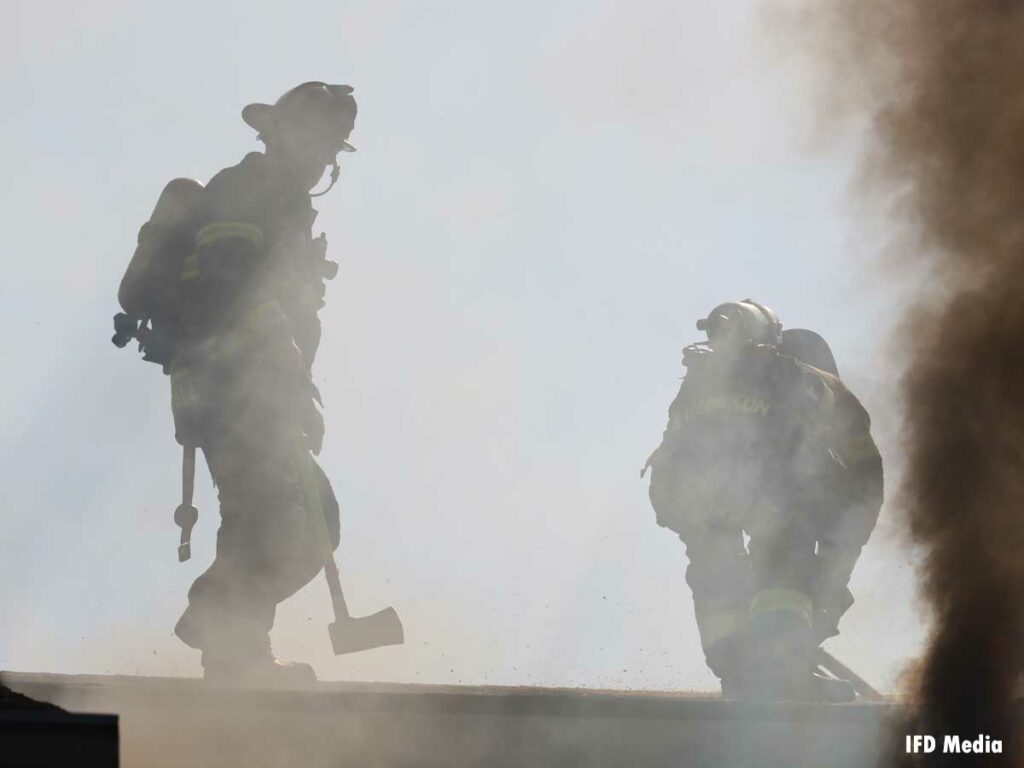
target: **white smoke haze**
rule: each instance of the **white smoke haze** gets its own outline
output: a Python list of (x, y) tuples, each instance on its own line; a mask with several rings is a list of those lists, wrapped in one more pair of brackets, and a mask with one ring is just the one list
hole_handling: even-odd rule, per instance
[[(900, 286), (868, 287), (859, 276), (866, 243), (846, 213), (855, 149), (845, 144), (811, 155), (811, 113), (801, 87), (770, 66), (758, 34), (756, 4), (532, 2), (511, 5), (391, 3), (200, 4), (192, 0), (170, 7), (101, 2), (86, 16), (70, 1), (41, 5), (17, 0), (7, 9), (0, 76), (8, 102), (0, 164), (5, 231), (0, 306), (3, 321), (0, 446), (6, 526), (0, 549), (0, 668), (7, 670), (198, 676), (199, 658), (170, 634), (191, 582), (211, 560), (218, 514), (208, 474), (200, 467), (192, 561), (178, 565), (172, 513), (180, 491), (180, 452), (173, 438), (167, 378), (108, 342), (118, 282), (161, 187), (175, 175), (206, 179), (258, 145), (238, 113), (247, 102), (275, 100), (287, 87), (314, 78), (353, 84), (361, 108), (340, 182), (316, 207), (341, 273), (328, 289), (323, 341), (313, 373), (324, 394), (327, 434), (321, 462), (342, 504), (342, 541), (337, 556), (350, 606), (357, 616), (394, 604), (407, 628), (405, 646), (334, 658), (327, 635), (331, 606), (322, 576), (280, 608), (273, 638), (278, 655), (311, 661), (325, 680), (712, 690), (694, 625), (682, 543), (656, 524), (638, 468), (658, 442), (681, 375), (680, 348), (698, 337), (692, 322), (720, 301), (751, 296), (777, 309), (787, 327), (812, 327), (831, 341), (843, 374), (871, 413), (891, 484), (897, 465), (894, 375), (882, 354), (900, 298)], [(888, 505), (850, 584), (858, 601), (828, 647), (870, 681), (889, 688), (922, 639), (912, 570)]]

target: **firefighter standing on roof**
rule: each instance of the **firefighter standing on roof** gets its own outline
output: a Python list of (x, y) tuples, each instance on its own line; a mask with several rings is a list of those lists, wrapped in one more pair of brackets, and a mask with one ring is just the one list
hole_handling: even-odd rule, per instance
[(659, 524), (676, 532), (685, 543), (690, 562), (687, 572), (701, 641), (709, 667), (720, 678), (725, 696), (742, 698), (839, 700), (853, 698), (850, 687), (818, 676), (812, 654), (821, 641), (838, 633), (838, 620), (853, 601), (847, 585), (855, 563), (876, 522), (882, 499), (882, 464), (871, 435), (868, 413), (840, 380), (830, 351), (820, 336), (809, 331), (783, 331), (776, 315), (768, 308), (747, 299), (718, 306), (697, 327), (708, 334), (708, 341), (683, 350), (687, 374), (669, 410), (669, 421), (662, 443), (647, 462), (652, 471), (650, 496)]
[(216, 559), (190, 588), (188, 606), (174, 630), (180, 639), (202, 652), (204, 675), (210, 679), (267, 683), (316, 679), (310, 665), (278, 662), (272, 654), (269, 637), (277, 605), (311, 580), (324, 564), (314, 515), (326, 516), (332, 550), (338, 544), (338, 505), (328, 480), (311, 455), (319, 452), (323, 434), (318, 392), (310, 376), (320, 338), (319, 309), (323, 304), (324, 284), (337, 267), (325, 258), (326, 240), (311, 233), (316, 214), (310, 194), (328, 166), (333, 166), (331, 185), (338, 178), (337, 154), (354, 149), (347, 141), (358, 111), (350, 87), (310, 81), (290, 90), (274, 104), (250, 104), (242, 118), (258, 131), (267, 151), (250, 153), (237, 165), (219, 172), (204, 189), (193, 182), (175, 179), (165, 191), (151, 221), (143, 227), (138, 248), (120, 289), (119, 300), (130, 318), (148, 318), (153, 326), (139, 333), (148, 356), (170, 373), (176, 436), (183, 445), (201, 447), (218, 490), (221, 512)]

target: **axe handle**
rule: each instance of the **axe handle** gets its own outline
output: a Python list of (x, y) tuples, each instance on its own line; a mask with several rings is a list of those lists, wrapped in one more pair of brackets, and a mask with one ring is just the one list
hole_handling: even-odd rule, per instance
[(193, 502), (196, 458), (196, 446), (187, 444), (183, 446), (182, 494), (182, 504), (186, 506), (191, 506)]
[(325, 560), (324, 569), (330, 592), (336, 621), (343, 621), (349, 619), (350, 615), (343, 593), (340, 581), (339, 573), (332, 555)]
[(339, 574), (330, 545), (330, 536), (313, 466), (314, 460), (305, 446), (299, 446), (296, 459), (300, 477), (300, 485), (307, 512), (311, 519), (321, 551), (326, 579), (328, 584), (336, 621), (348, 620), (350, 616), (341, 586)]
[(822, 648), (818, 648), (815, 660), (817, 664), (838, 678), (843, 679), (852, 684), (856, 693), (867, 701), (883, 701), (884, 697), (873, 687), (848, 667)]
[(174, 511), (174, 521), (181, 529), (178, 550), (178, 562), (185, 562), (191, 558), (190, 539), (192, 530), (197, 520), (198, 513), (193, 504), (196, 452), (196, 445), (187, 444), (183, 446), (182, 475), (182, 503)]

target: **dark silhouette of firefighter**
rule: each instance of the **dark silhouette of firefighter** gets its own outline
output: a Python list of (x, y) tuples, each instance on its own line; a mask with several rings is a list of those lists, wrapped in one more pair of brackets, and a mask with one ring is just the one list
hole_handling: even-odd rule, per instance
[(854, 696), (851, 684), (819, 673), (819, 643), (838, 634), (838, 620), (854, 601), (847, 585), (855, 564), (876, 523), (883, 496), (882, 461), (871, 436), (869, 414), (840, 379), (831, 351), (820, 336), (809, 330), (786, 330), (772, 310), (751, 300), (721, 304), (696, 325), (709, 339), (684, 348), (685, 378), (669, 410), (669, 421), (662, 442), (646, 464), (651, 469), (650, 496), (659, 524), (676, 532), (685, 544), (689, 562), (686, 579), (692, 590), (698, 629), (708, 665), (721, 681), (723, 695), (733, 698), (820, 700), (848, 700)]
[(180, 560), (189, 557), (189, 533), (197, 515), (191, 499), (196, 446), (201, 448), (218, 491), (221, 516), (215, 561), (190, 587), (187, 608), (174, 629), (179, 639), (202, 652), (204, 675), (209, 679), (263, 683), (313, 681), (316, 677), (310, 665), (277, 661), (272, 654), (269, 636), (277, 605), (310, 581), (332, 558), (339, 539), (338, 503), (326, 477), (314, 458), (324, 437), (319, 394), (311, 375), (320, 339), (318, 311), (324, 304), (325, 281), (333, 277), (338, 265), (326, 259), (326, 237), (311, 233), (316, 215), (310, 193), (330, 166), (332, 187), (338, 177), (337, 155), (355, 150), (348, 142), (358, 110), (350, 86), (308, 82), (289, 90), (274, 104), (249, 104), (241, 115), (265, 143), (265, 152), (251, 152), (238, 164), (220, 171), (205, 187), (189, 179), (176, 179), (166, 186), (150, 220), (140, 230), (138, 247), (121, 284), (118, 298), (125, 312), (115, 319), (117, 345), (138, 337), (145, 359), (158, 363), (170, 377), (176, 438), (184, 447), (184, 499), (175, 516), (182, 529)]

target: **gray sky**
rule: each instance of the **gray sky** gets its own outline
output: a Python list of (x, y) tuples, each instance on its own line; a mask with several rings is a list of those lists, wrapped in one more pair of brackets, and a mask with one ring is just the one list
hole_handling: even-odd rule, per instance
[[(345, 658), (329, 653), (327, 588), (320, 578), (279, 610), (276, 652), (313, 661), (323, 679), (672, 688), (713, 687), (698, 646), (681, 542), (656, 525), (638, 469), (658, 441), (681, 374), (680, 347), (698, 337), (693, 321), (719, 301), (751, 296), (777, 309), (787, 327), (813, 326), (831, 341), (846, 379), (872, 410), (891, 481), (898, 456), (894, 372), (886, 347), (908, 276), (868, 277), (884, 235), (858, 219), (848, 189), (858, 150), (855, 137), (819, 146), (806, 78), (793, 70), (785, 47), (760, 35), (753, 2), (289, 2), (13, 2), (0, 11), (0, 81), (7, 105), (0, 129), (4, 231), (0, 358), (4, 407), (0, 414), (5, 533), (0, 543), (1, 669), (198, 675), (198, 656), (170, 635), (191, 581), (212, 558), (217, 504), (202, 470), (192, 562), (178, 565), (172, 512), (180, 491), (180, 454), (172, 435), (167, 378), (108, 342), (118, 281), (163, 183), (176, 175), (206, 179), (259, 145), (238, 114), (247, 101), (271, 101), (297, 82), (316, 79), (353, 84), (361, 110), (338, 188), (317, 204), (341, 275), (330, 286), (316, 374), (327, 404), (324, 465), (342, 502), (343, 539), (338, 557), (352, 609), (361, 614), (393, 603), (407, 624), (407, 645)], [(858, 601), (830, 648), (869, 678), (887, 686), (922, 640), (922, 618), (912, 606), (914, 581), (891, 502), (853, 578)]]

